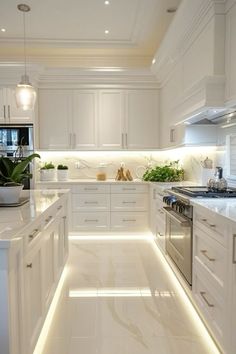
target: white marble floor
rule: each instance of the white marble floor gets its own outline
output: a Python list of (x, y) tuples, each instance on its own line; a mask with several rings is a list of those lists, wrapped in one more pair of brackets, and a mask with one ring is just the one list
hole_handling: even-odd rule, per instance
[(198, 325), (198, 321), (191, 311), (185, 297), (173, 279), (169, 270), (156, 250), (154, 242), (145, 240), (96, 240), (70, 240), (70, 253), (66, 276), (52, 323), (50, 327), (42, 354), (178, 354), (200, 354), (219, 353), (215, 347)]

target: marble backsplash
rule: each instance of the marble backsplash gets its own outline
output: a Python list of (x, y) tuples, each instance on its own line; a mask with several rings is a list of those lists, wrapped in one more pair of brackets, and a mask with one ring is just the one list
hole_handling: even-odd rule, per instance
[(202, 168), (201, 162), (207, 157), (213, 161), (213, 167), (220, 165), (225, 169), (225, 149), (213, 147), (184, 147), (176, 149), (161, 151), (109, 151), (105, 152), (93, 151), (80, 152), (76, 151), (54, 151), (40, 151), (41, 159), (36, 165), (35, 175), (37, 181), (39, 178), (39, 168), (46, 162), (52, 162), (56, 166), (63, 163), (69, 167), (69, 179), (79, 179), (88, 178), (95, 179), (97, 173), (101, 170), (107, 173), (107, 178), (115, 178), (118, 169), (122, 164), (125, 169), (129, 169), (134, 178), (141, 178), (143, 174), (148, 166), (162, 165), (167, 164), (173, 161), (179, 160), (179, 165), (185, 169), (185, 180), (189, 180), (197, 183), (201, 183), (205, 184), (206, 179), (213, 176), (214, 170), (207, 170)]

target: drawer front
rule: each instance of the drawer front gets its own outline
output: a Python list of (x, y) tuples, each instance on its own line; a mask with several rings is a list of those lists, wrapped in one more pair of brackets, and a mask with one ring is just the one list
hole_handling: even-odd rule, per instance
[(127, 183), (128, 184), (123, 183), (125, 184), (111, 185), (111, 193), (148, 193), (148, 185)]
[(209, 213), (205, 210), (194, 208), (194, 224), (213, 238), (219, 242), (224, 246), (227, 247), (228, 242), (228, 238), (227, 236), (230, 232), (229, 228), (229, 224), (226, 223), (218, 214), (214, 213)]
[(110, 213), (102, 212), (80, 212), (82, 213), (77, 212), (73, 212), (72, 215), (72, 225), (73, 231), (83, 231), (81, 230), (87, 231), (91, 231), (108, 230), (110, 226)]
[(148, 214), (144, 212), (111, 212), (111, 228), (114, 230), (143, 230), (147, 230), (148, 226)]
[(25, 254), (32, 249), (37, 242), (42, 238), (42, 232), (43, 226), (41, 223), (37, 223), (33, 228), (30, 228), (24, 232), (24, 252)]
[(108, 194), (72, 194), (72, 208), (73, 212), (78, 211), (92, 211), (94, 210), (99, 211), (109, 211), (110, 209), (110, 195)]
[(156, 228), (155, 241), (158, 246), (161, 250), (161, 251), (165, 253), (165, 224), (162, 219), (161, 219), (158, 217), (156, 217)]
[(84, 184), (72, 185), (72, 193), (76, 194), (89, 193), (87, 194), (99, 193), (103, 194), (110, 193), (110, 185), (105, 184), (101, 184), (91, 183), (89, 184)]
[(112, 194), (111, 197), (111, 210), (114, 211), (146, 211), (148, 208), (148, 195), (146, 194)]
[(194, 244), (194, 265), (197, 261), (201, 267), (203, 264), (203, 269), (205, 269), (212, 278), (212, 280), (215, 284), (221, 291), (226, 291), (227, 273), (227, 252), (225, 248), (220, 244), (206, 235), (204, 232), (197, 228), (194, 228), (194, 236), (193, 240)]
[(207, 277), (205, 277), (203, 273), (196, 269), (193, 276), (193, 295), (197, 305), (205, 320), (208, 326), (220, 344), (224, 347), (225, 340), (227, 327), (226, 326), (226, 307), (227, 301), (224, 300), (211, 285)]

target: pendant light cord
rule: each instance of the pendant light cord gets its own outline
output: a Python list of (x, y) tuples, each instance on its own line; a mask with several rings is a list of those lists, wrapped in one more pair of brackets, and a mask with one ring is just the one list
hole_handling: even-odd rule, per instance
[(26, 35), (25, 20), (25, 12), (23, 12), (23, 20), (24, 36), (24, 68), (25, 78), (26, 76)]

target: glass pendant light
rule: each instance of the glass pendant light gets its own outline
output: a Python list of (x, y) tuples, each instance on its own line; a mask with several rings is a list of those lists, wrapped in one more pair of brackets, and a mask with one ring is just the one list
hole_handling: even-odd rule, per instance
[(23, 16), (24, 38), (24, 74), (21, 78), (21, 82), (17, 85), (15, 92), (16, 101), (17, 107), (22, 109), (25, 110), (33, 110), (34, 108), (35, 103), (36, 99), (36, 92), (34, 88), (30, 82), (29, 81), (29, 77), (26, 72), (26, 45), (25, 24), (25, 13), (30, 11), (30, 7), (28, 5), (24, 4), (19, 4), (17, 7), (19, 11), (23, 12)]

